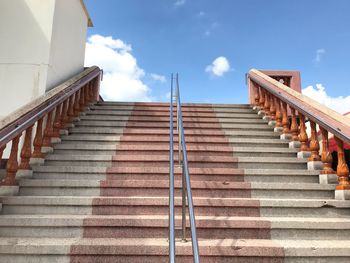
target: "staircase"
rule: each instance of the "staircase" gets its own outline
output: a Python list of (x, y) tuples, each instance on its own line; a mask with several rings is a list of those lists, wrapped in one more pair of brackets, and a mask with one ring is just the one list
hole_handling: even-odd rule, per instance
[[(33, 177), (19, 179), (20, 190), (18, 196), (1, 197), (2, 209), (0, 217), (0, 262), (14, 263), (33, 262), (168, 262), (169, 130), (169, 103), (125, 103), (99, 102), (88, 108), (54, 147), (52, 153), (46, 155), (44, 164), (33, 168)], [(281, 140), (280, 135), (248, 105), (200, 104), (183, 104), (182, 109), (195, 210), (201, 262), (267, 263), (288, 262), (350, 262), (350, 201), (333, 200), (335, 185), (319, 183), (319, 171), (307, 171), (307, 160), (297, 158), (297, 150), (288, 148), (289, 140)], [(192, 262), (192, 249), (189, 235), (188, 242), (181, 242), (181, 168), (175, 167), (176, 253), (178, 262)], [(175, 134), (175, 151), (177, 151), (177, 134)]]

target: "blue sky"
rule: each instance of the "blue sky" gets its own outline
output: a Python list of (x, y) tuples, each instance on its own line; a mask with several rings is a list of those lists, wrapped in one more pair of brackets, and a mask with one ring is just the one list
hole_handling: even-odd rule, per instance
[[(303, 89), (307, 87), (307, 95), (320, 96), (318, 100), (340, 111), (346, 111), (346, 102), (350, 106), (350, 85), (348, 79), (350, 72), (349, 62), (350, 58), (350, 1), (344, 0), (211, 0), (86, 0), (86, 4), (95, 27), (88, 30), (88, 37), (95, 35), (102, 37), (89, 45), (87, 63), (100, 63), (111, 75), (119, 72), (125, 63), (131, 69), (122, 76), (112, 78), (104, 84), (109, 86), (107, 94), (113, 99), (166, 101), (170, 84), (169, 79), (170, 72), (179, 72), (183, 101), (223, 103), (247, 103), (247, 89), (243, 75), (251, 68), (270, 69), (288, 69), (301, 71)], [(120, 66), (114, 67), (114, 63), (107, 51), (99, 53), (96, 49), (101, 51), (101, 45), (118, 53)], [(210, 66), (217, 57), (224, 57), (214, 70)], [(128, 93), (118, 97), (112, 93), (124, 92)], [(128, 94), (129, 84), (135, 89)], [(97, 54), (105, 54), (107, 58), (103, 59)], [(336, 108), (340, 103), (344, 106)]]

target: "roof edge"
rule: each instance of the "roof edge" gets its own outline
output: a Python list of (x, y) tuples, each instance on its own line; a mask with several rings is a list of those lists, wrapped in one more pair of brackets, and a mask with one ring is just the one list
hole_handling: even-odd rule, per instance
[(80, 0), (81, 5), (88, 19), (88, 27), (93, 27), (93, 23), (88, 11), (84, 2), (84, 0)]

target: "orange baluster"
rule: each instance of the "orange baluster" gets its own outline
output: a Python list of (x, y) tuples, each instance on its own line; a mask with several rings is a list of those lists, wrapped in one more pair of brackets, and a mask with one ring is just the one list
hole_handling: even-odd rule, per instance
[(299, 141), (301, 142), (301, 146), (300, 151), (305, 152), (305, 151), (309, 151), (308, 142), (308, 136), (306, 132), (305, 120), (305, 116), (300, 113), (299, 114), (300, 122), (300, 126)]
[(336, 137), (335, 136), (336, 145), (337, 143), (338, 163), (337, 167), (338, 185), (336, 186), (336, 190), (350, 190), (349, 173), (349, 169), (346, 163), (344, 154), (343, 141)]
[(74, 103), (73, 108), (74, 106), (73, 110), (74, 108), (74, 117), (75, 117), (79, 116), (80, 110), (79, 102), (80, 100), (79, 98), (81, 94), (81, 90), (80, 90), (76, 92), (74, 98)]
[(270, 118), (272, 121), (276, 120), (276, 111), (275, 98), (272, 94), (270, 97), (270, 110), (269, 108), (270, 114)]
[(41, 151), (42, 146), (43, 142), (43, 134), (42, 136), (43, 131), (42, 130), (43, 118), (42, 118), (38, 120), (36, 129), (36, 133), (33, 144), (34, 146), (34, 150), (32, 156), (34, 158), (43, 158), (44, 156), (44, 155)]
[(259, 89), (256, 85), (255, 83), (251, 82), (251, 84), (255, 89), (255, 96), (254, 103), (255, 107), (259, 107), (259, 102), (260, 98)]
[(274, 127), (278, 128), (282, 127), (282, 115), (280, 101), (276, 96), (275, 100), (276, 108), (276, 126)]
[(296, 116), (295, 111), (295, 109), (290, 107), (291, 111), (292, 118), (290, 132), (291, 130), (292, 136), (292, 141), (299, 141), (299, 140), (298, 136), (299, 132)]
[(23, 144), (21, 152), (21, 161), (19, 167), (19, 169), (24, 170), (29, 170), (31, 169), (29, 163), (32, 153), (32, 146), (31, 148), (32, 140), (32, 131), (33, 125), (29, 127), (28, 127), (25, 133), (24, 143)]
[(44, 135), (43, 142), (42, 146), (49, 147), (51, 147), (51, 139), (53, 131), (53, 125), (52, 120), (53, 110), (52, 110), (48, 113), (47, 117), (48, 116), (46, 120), (46, 126), (44, 130)]
[(309, 148), (310, 146), (311, 155), (308, 160), (311, 161), (320, 161), (321, 159), (319, 153), (319, 149), (320, 149), (318, 140), (317, 135), (316, 127), (316, 123), (310, 120), (311, 131), (310, 144)]
[(68, 107), (69, 99), (67, 99), (63, 102), (62, 106), (61, 119), (61, 124), (60, 129), (64, 129), (67, 125), (67, 124), (69, 121), (68, 111)]
[(264, 106), (265, 116), (269, 118), (270, 118), (270, 96), (267, 91), (266, 93), (265, 91), (265, 102)]
[(3, 151), (5, 150), (6, 146), (7, 145), (2, 145), (4, 146), (0, 147), (0, 162), (2, 159)]
[(284, 102), (282, 102), (282, 119), (283, 133), (286, 134), (290, 133), (289, 126), (289, 121), (287, 111), (287, 104)]
[(68, 116), (69, 122), (72, 122), (75, 116), (74, 110), (74, 106), (75, 98), (76, 94), (75, 96), (74, 94), (69, 97), (68, 108), (68, 114), (67, 112)]
[(53, 124), (53, 130), (52, 137), (60, 137), (61, 121), (62, 108), (62, 104), (61, 104), (57, 106), (55, 112), (55, 116)]
[(12, 186), (17, 184), (16, 181), (16, 174), (18, 170), (18, 145), (21, 134), (20, 134), (12, 140), (12, 144), (11, 151), (9, 158), (7, 162), (6, 169), (6, 173), (5, 178), (1, 181), (1, 185), (3, 185)]
[(82, 112), (84, 111), (85, 105), (85, 87), (82, 87), (80, 90), (80, 94), (79, 107), (79, 111)]
[(90, 101), (89, 90), (90, 82), (89, 82), (84, 89), (85, 89), (84, 93), (85, 95), (85, 105), (83, 106), (87, 107), (89, 105)]
[(90, 102), (94, 102), (95, 101), (94, 92), (94, 81), (90, 81), (89, 90)]
[(264, 108), (265, 102), (265, 90), (264, 92), (263, 88), (259, 87), (260, 91), (260, 98), (259, 105), (261, 110), (265, 109)]
[(329, 146), (328, 131), (322, 127), (320, 125), (320, 128), (322, 136), (322, 149), (321, 160), (323, 163), (323, 170), (320, 171), (321, 174), (335, 174), (335, 172), (332, 168), (332, 164), (333, 160), (331, 153), (329, 150)]

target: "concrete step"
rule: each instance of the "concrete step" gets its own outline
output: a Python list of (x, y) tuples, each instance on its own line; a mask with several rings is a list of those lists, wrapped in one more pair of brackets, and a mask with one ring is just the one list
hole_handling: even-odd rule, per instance
[[(123, 116), (150, 116), (169, 117), (170, 110), (164, 111), (128, 111), (118, 110), (120, 111), (112, 110), (105, 110), (93, 109), (85, 113), (88, 115), (100, 115)], [(224, 118), (237, 118), (258, 119), (262, 118), (254, 112), (230, 113), (222, 112), (183, 112), (183, 117), (204, 117), (202, 118), (208, 117), (213, 118), (211, 117)], [(176, 112), (174, 109), (173, 113), (173, 117), (176, 118)]]
[[(224, 136), (212, 136), (208, 137), (204, 136), (200, 137), (200, 136), (185, 135), (186, 144), (191, 144), (195, 143), (196, 145), (205, 144), (214, 144), (226, 146), (230, 143), (237, 146), (260, 147), (288, 147), (289, 140), (274, 139), (258, 138), (257, 139), (251, 138), (227, 138)], [(62, 143), (69, 142), (85, 142), (83, 143), (93, 142), (106, 143), (123, 141), (123, 143), (130, 143), (134, 144), (139, 143), (148, 142), (153, 144), (157, 144), (161, 143), (165, 144), (169, 144), (169, 136), (163, 135), (125, 135), (121, 136), (115, 135), (92, 135), (90, 134), (86, 135), (72, 134), (74, 135), (62, 136)], [(177, 143), (177, 136), (174, 136), (174, 143)]]
[[(169, 155), (169, 144), (158, 145), (156, 144), (150, 145), (132, 145), (128, 144), (126, 145), (117, 143), (117, 145), (109, 144), (111, 145), (102, 145), (97, 143), (93, 144), (60, 143), (54, 145), (54, 154), (92, 155), (113, 155), (117, 153), (143, 154), (156, 155)], [(187, 145), (187, 150), (188, 154), (195, 154), (209, 156), (207, 155), (220, 156), (243, 156), (288, 157), (295, 157), (298, 150), (296, 149), (283, 148), (279, 147), (274, 148), (270, 147), (241, 147), (208, 145), (195, 145)], [(178, 144), (174, 144), (174, 151), (177, 152), (178, 148)]]
[[(115, 156), (107, 155), (73, 155), (51, 154), (46, 157), (45, 164), (51, 166), (65, 166), (69, 160), (70, 165), (85, 166), (97, 166), (108, 167), (112, 165), (121, 167), (121, 166), (125, 167), (129, 166), (138, 167), (152, 166), (167, 167), (169, 166), (169, 156), (165, 155), (129, 154), (123, 154), (118, 152)], [(221, 156), (210, 156), (188, 155), (188, 161), (190, 166), (194, 168), (200, 167), (221, 168), (250, 168), (273, 169), (307, 169), (307, 160), (298, 158), (278, 157), (243, 157)], [(178, 157), (175, 153), (174, 159), (176, 162)]]
[[(116, 236), (120, 238), (166, 238), (168, 235), (168, 215), (162, 215), (56, 215), (0, 215), (0, 233), (1, 237), (26, 237), (71, 238), (75, 237), (98, 238), (111, 238)], [(346, 240), (350, 233), (350, 218), (311, 218), (271, 217), (267, 218), (263, 217), (241, 217), (237, 216), (233, 217), (219, 216), (197, 216), (196, 220), (197, 234), (198, 238), (203, 239), (214, 238), (256, 239), (309, 240), (320, 240), (324, 239), (339, 240)], [(175, 216), (176, 235), (181, 237), (181, 216)], [(186, 222), (189, 224), (188, 217)]]
[[(309, 171), (290, 169), (292, 170), (280, 169), (252, 169), (198, 168), (190, 168), (191, 176), (191, 181), (230, 181), (235, 182), (239, 181), (254, 182), (306, 183), (319, 183), (319, 171)], [(103, 168), (99, 171), (90, 172), (89, 167), (83, 166), (82, 167), (78, 166), (71, 167), (68, 172), (64, 169), (54, 166), (39, 166), (34, 168), (34, 179), (68, 179), (78, 180), (82, 179), (101, 180), (107, 179), (112, 180), (166, 180), (169, 176), (169, 169), (166, 167), (158, 167), (154, 169), (151, 167), (113, 167), (106, 170), (102, 167), (95, 167), (98, 168)], [(181, 168), (175, 168), (175, 175), (180, 181), (181, 173), (182, 173)]]
[[(116, 135), (131, 135), (135, 134), (152, 135), (169, 135), (169, 129), (153, 129), (149, 128), (143, 129), (118, 128), (98, 127), (77, 127), (69, 129), (69, 134), (81, 134), (85, 135), (90, 134), (102, 134), (107, 135), (111, 134)], [(252, 130), (254, 131), (234, 130), (210, 129), (205, 129), (197, 130), (186, 129), (186, 135), (209, 136), (220, 136), (224, 135), (227, 137), (236, 137), (271, 138), (279, 138), (281, 134), (271, 131), (260, 131)], [(175, 136), (177, 133), (176, 129), (174, 129)]]
[[(135, 108), (142, 107), (154, 108), (155, 107), (165, 107), (169, 108), (169, 103), (167, 102), (120, 102), (105, 101), (101, 102), (98, 102), (94, 105), (99, 106), (134, 106)], [(246, 108), (251, 109), (251, 105), (249, 104), (226, 104), (198, 103), (182, 103), (182, 108)]]
[[(247, 123), (222, 123), (224, 124), (216, 123), (184, 123), (184, 127), (186, 130), (191, 129), (219, 129), (223, 128), (233, 130), (242, 130), (240, 129), (248, 130), (246, 129), (253, 130), (267, 130), (272, 131), (274, 127), (266, 125), (266, 123), (259, 123), (255, 124)], [(126, 127), (126, 123), (122, 122), (98, 121), (92, 121), (82, 120), (74, 123), (76, 127)], [(134, 122), (128, 122), (127, 127), (130, 128), (156, 128), (169, 129), (169, 123), (166, 122), (162, 123)]]
[[(90, 121), (106, 121), (121, 122), (125, 121), (134, 122), (150, 122), (165, 123), (169, 123), (169, 117), (161, 116), (133, 116), (135, 115), (127, 116), (103, 115), (96, 115), (88, 114), (80, 117), (81, 120)], [(214, 116), (210, 117), (183, 117), (183, 122), (186, 123), (188, 122), (193, 123), (219, 123), (217, 122), (224, 123), (250, 123), (255, 124), (267, 123), (267, 121), (260, 118), (253, 118), (255, 119), (247, 118), (218, 118)], [(176, 118), (173, 119), (176, 121)]]
[[(75, 263), (80, 262), (90, 263), (95, 262), (143, 262), (147, 263), (156, 262), (168, 262), (168, 243), (166, 239), (156, 238), (124, 238), (118, 239), (110, 238), (0, 238), (0, 258), (1, 262), (18, 263), (27, 262), (34, 263), (43, 262), (66, 263), (71, 262)], [(350, 261), (350, 242), (343, 240), (302, 240), (234, 239), (206, 239), (198, 241), (201, 256), (201, 262), (215, 262), (222, 263), (226, 262), (245, 263), (259, 262), (264, 263), (300, 262), (321, 263), (331, 262), (338, 263), (345, 263)], [(191, 242), (176, 242), (177, 262), (193, 262)]]
[[(45, 196), (49, 195), (62, 196), (94, 196), (98, 195), (107, 196), (167, 196), (169, 182), (166, 180), (161, 181), (157, 180), (130, 180), (126, 181), (118, 180), (108, 180), (104, 181), (94, 180), (62, 180), (22, 179), (18, 182), (20, 186), (19, 195), (30, 195)], [(246, 182), (215, 182), (192, 181), (192, 190), (195, 197), (247, 198), (251, 197), (260, 198), (266, 198), (287, 199), (292, 197), (296, 199), (330, 199), (334, 198), (335, 185), (324, 185), (308, 183), (266, 183), (254, 182), (250, 183)], [(181, 181), (175, 181), (175, 192), (178, 197), (181, 193)]]
[[(143, 196), (139, 197), (97, 196), (9, 196), (0, 198), (3, 205), (3, 214), (72, 214), (89, 215), (93, 214), (98, 215), (168, 215), (169, 209), (167, 197), (151, 197)], [(257, 217), (261, 216), (268, 217), (289, 217), (346, 218), (350, 217), (350, 201), (341, 201), (330, 199), (298, 199), (244, 198), (204, 198), (194, 197), (194, 201), (196, 216), (206, 215), (207, 216), (250, 216)], [(175, 210), (177, 215), (181, 215), (181, 197), (175, 197)]]

